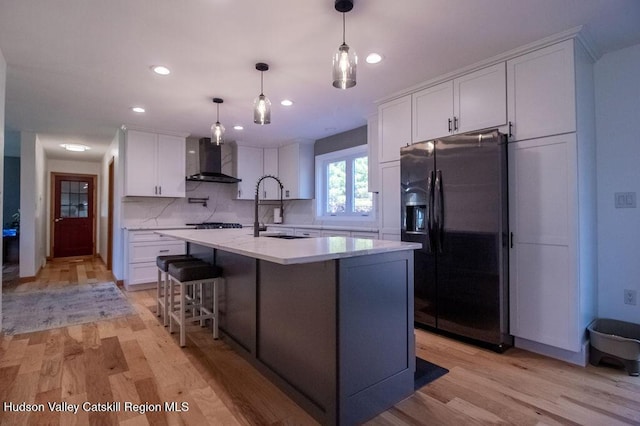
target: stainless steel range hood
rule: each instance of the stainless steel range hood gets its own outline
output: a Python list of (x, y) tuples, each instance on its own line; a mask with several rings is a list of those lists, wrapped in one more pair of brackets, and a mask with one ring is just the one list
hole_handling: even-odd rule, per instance
[(236, 183), (242, 180), (222, 173), (222, 147), (211, 142), (211, 138), (201, 138), (198, 142), (197, 152), (199, 160), (195, 162), (199, 167), (196, 173), (187, 176), (186, 181), (225, 183)]

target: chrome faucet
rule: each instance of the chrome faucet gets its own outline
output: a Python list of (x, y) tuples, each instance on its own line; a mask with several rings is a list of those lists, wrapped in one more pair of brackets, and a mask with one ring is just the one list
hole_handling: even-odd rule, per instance
[(264, 179), (269, 178), (276, 180), (280, 187), (280, 207), (281, 215), (284, 216), (283, 199), (283, 189), (284, 187), (282, 183), (276, 176), (270, 175), (265, 175), (258, 179), (256, 186), (255, 196), (254, 225), (254, 237), (259, 237), (259, 233), (260, 229), (258, 217), (259, 195), (259, 190), (260, 184)]

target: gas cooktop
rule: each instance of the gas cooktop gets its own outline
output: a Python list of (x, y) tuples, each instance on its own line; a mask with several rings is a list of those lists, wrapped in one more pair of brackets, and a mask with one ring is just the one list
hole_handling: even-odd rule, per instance
[(186, 226), (195, 226), (195, 229), (221, 229), (238, 228), (242, 228), (242, 225), (238, 223), (234, 223), (212, 222), (205, 222), (201, 223), (187, 223)]

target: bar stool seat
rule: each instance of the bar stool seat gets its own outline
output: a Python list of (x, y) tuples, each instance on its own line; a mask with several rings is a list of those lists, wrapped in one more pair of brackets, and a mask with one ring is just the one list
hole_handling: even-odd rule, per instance
[(156, 257), (156, 264), (158, 269), (158, 273), (156, 291), (156, 313), (158, 317), (162, 317), (165, 326), (169, 325), (168, 312), (168, 290), (169, 286), (168, 271), (169, 264), (178, 262), (193, 261), (195, 258), (189, 255), (164, 255)]
[[(218, 338), (218, 288), (222, 280), (222, 269), (217, 266), (198, 260), (196, 261), (172, 263), (168, 265), (168, 272), (170, 284), (169, 289), (169, 331), (173, 332), (174, 323), (179, 324), (180, 334), (180, 346), (185, 347), (185, 328), (187, 323), (199, 321), (201, 326), (205, 325), (206, 319), (212, 319), (214, 340)], [(212, 308), (207, 307), (205, 290), (207, 286), (212, 286)], [(174, 288), (178, 286), (180, 301), (176, 304)], [(190, 299), (187, 294), (190, 287), (191, 293)], [(187, 312), (191, 313), (187, 317)]]

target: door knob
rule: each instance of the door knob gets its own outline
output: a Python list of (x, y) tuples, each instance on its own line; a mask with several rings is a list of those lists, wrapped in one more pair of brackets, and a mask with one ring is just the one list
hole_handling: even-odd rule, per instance
[(57, 218), (53, 221), (58, 222), (62, 220), (64, 219), (62, 218)]

